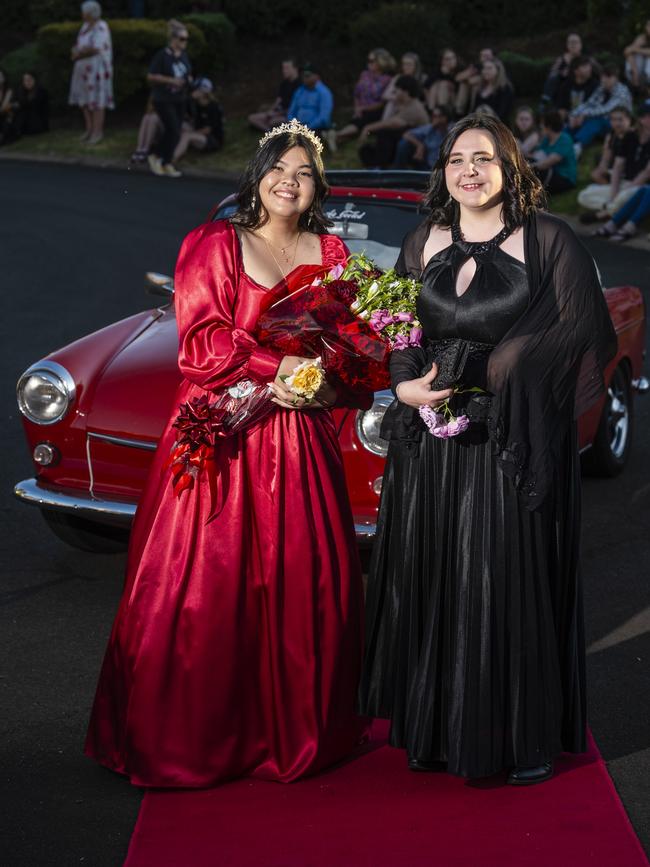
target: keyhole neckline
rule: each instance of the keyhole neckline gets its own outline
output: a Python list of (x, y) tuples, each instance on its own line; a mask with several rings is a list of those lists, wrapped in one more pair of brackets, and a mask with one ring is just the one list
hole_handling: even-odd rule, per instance
[(452, 242), (462, 246), (470, 255), (477, 254), (486, 253), (501, 245), (510, 235), (511, 231), (505, 226), (494, 236), (489, 240), (482, 242), (469, 242), (464, 239), (459, 223), (454, 223), (451, 227)]

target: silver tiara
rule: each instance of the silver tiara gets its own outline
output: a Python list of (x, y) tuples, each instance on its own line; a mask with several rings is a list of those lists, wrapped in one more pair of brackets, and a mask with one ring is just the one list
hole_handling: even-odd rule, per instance
[(299, 134), (309, 139), (313, 144), (318, 154), (322, 154), (323, 144), (320, 138), (310, 129), (301, 123), (294, 117), (290, 122), (281, 124), (273, 128), (262, 137), (259, 142), (259, 147), (261, 147), (270, 139), (281, 134), (288, 133)]

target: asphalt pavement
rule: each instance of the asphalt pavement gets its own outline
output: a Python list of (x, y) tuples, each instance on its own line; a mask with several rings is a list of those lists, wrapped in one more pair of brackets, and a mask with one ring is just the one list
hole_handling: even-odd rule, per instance
[[(2, 434), (0, 468), (0, 502), (4, 530), (0, 542), (0, 782), (4, 803), (0, 810), (0, 858), (6, 867), (55, 867), (80, 864), (90, 867), (115, 867), (123, 861), (142, 793), (82, 756), (82, 745), (97, 674), (122, 585), (125, 556), (88, 554), (68, 548), (53, 537), (36, 511), (13, 500), (12, 485), (32, 472), (15, 402), (14, 384), (23, 369), (53, 349), (117, 319), (154, 305), (141, 286), (145, 270), (171, 272), (181, 239), (231, 187), (211, 180), (157, 178), (140, 173), (1, 161), (0, 166), (0, 288), (5, 299), (5, 314), (0, 320)], [(650, 658), (650, 396), (637, 398), (635, 444), (626, 471), (615, 480), (584, 479), (583, 558), (587, 626), (590, 724), (625, 807), (646, 850), (650, 852), (650, 682), (648, 665)], [(645, 251), (588, 240), (607, 284), (632, 283), (640, 286), (650, 307), (650, 255)]]

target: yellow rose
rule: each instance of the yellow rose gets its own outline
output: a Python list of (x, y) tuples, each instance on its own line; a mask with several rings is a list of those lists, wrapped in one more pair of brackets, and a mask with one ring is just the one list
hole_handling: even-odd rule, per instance
[(324, 374), (319, 360), (316, 362), (304, 362), (296, 368), (291, 376), (287, 378), (286, 383), (291, 392), (307, 399), (311, 400), (321, 387), (324, 381)]

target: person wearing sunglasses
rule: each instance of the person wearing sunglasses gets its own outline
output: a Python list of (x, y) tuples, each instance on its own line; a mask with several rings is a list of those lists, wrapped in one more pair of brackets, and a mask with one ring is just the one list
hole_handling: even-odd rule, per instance
[(181, 173), (173, 166), (172, 157), (180, 137), (187, 100), (189, 86), (192, 79), (192, 66), (186, 51), (188, 40), (188, 29), (179, 21), (172, 19), (167, 23), (168, 37), (168, 45), (155, 54), (150, 64), (147, 80), (152, 86), (152, 100), (153, 106), (160, 119), (163, 130), (156, 147), (156, 152), (148, 155), (149, 165), (153, 173), (160, 176), (180, 177)]

